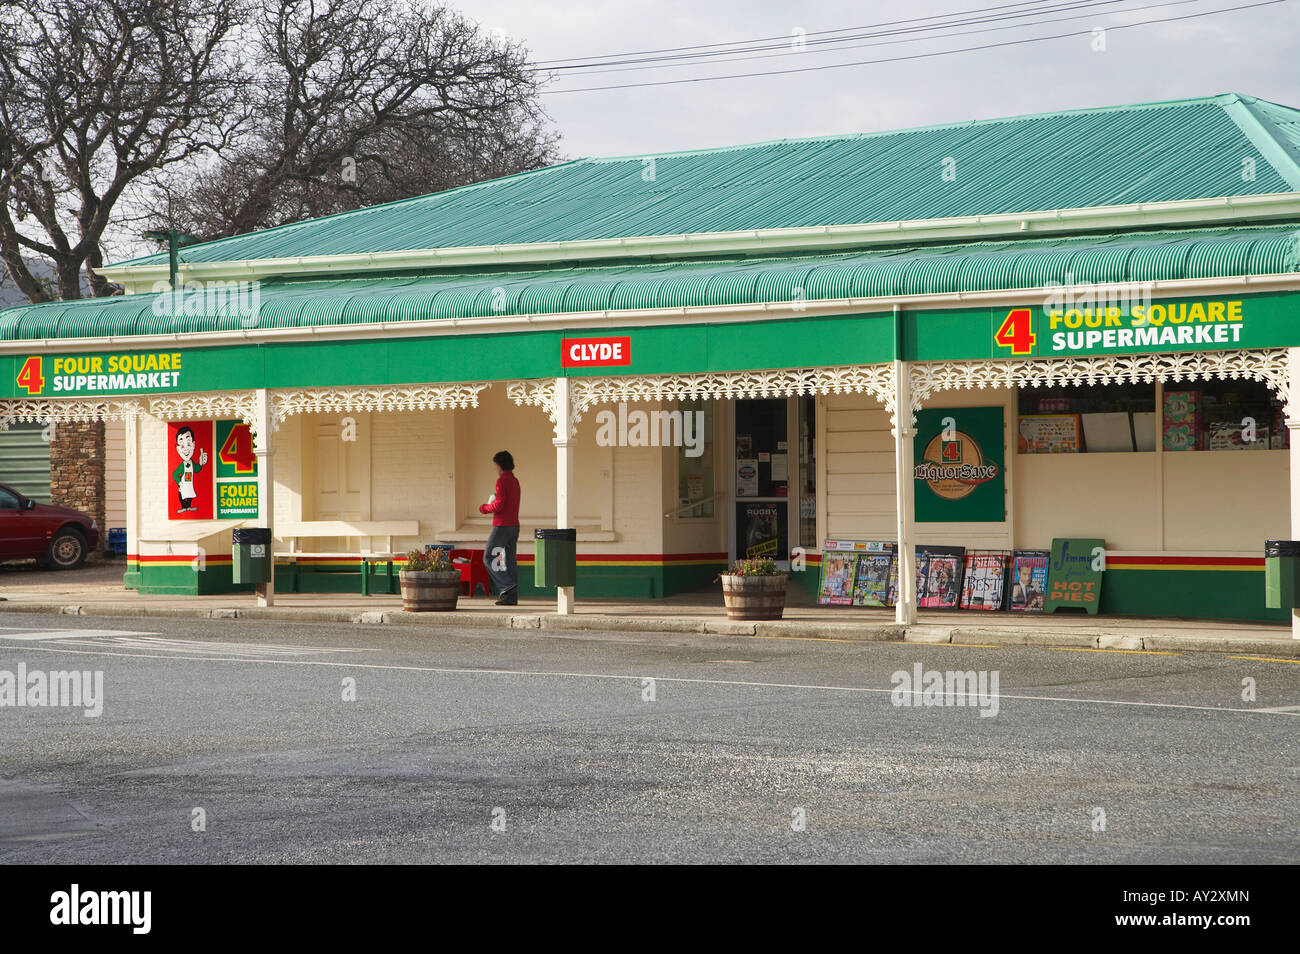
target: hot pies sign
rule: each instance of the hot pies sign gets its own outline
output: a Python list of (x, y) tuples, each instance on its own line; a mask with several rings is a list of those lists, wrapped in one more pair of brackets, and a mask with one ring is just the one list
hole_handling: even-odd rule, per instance
[(562, 367), (586, 367), (625, 366), (630, 365), (630, 337), (607, 337), (603, 338), (566, 338), (562, 340)]

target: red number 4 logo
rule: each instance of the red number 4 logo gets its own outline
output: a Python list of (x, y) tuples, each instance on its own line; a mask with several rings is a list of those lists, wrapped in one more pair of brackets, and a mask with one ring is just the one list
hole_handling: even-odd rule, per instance
[(254, 474), (256, 461), (250, 429), (247, 425), (239, 425), (232, 428), (219, 453), (220, 461), (228, 466), (233, 465), (237, 474)]
[(16, 380), (17, 385), (25, 389), (29, 395), (41, 394), (45, 385), (42, 360), (41, 356), (32, 356), (27, 359), (17, 375)]
[(994, 336), (997, 345), (1011, 348), (1012, 355), (1030, 355), (1037, 340), (1032, 330), (1032, 310), (1027, 309), (1014, 309), (1009, 312)]

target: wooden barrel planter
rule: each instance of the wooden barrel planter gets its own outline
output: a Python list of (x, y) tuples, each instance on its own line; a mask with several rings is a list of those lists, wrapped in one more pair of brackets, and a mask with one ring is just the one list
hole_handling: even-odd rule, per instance
[(721, 578), (727, 617), (733, 620), (780, 620), (783, 615), (788, 577), (784, 574), (769, 576), (723, 574)]
[(399, 571), (399, 577), (403, 610), (409, 612), (455, 611), (462, 584), (460, 569), (447, 571)]

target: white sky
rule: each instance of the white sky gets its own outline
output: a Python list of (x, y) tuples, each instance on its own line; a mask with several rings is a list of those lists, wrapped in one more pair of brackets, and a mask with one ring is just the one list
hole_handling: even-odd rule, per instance
[[(1105, 52), (1093, 52), (1091, 35), (918, 60), (780, 76), (650, 88), (544, 96), (547, 109), (564, 138), (561, 148), (568, 158), (652, 153), (784, 138), (869, 131), (1073, 108), (1142, 102), (1237, 92), (1300, 107), (1300, 1), (1286, 2), (1183, 21), (1108, 31)], [(794, 3), (765, 0), (622, 0), (616, 3), (579, 0), (451, 0), (464, 14), (525, 43), (535, 61), (680, 47), (851, 27), (1001, 5), (1009, 0), (909, 0), (905, 2), (810, 0)], [(1037, 27), (825, 53), (783, 51), (780, 57), (709, 67), (604, 74), (562, 81), (551, 88), (627, 83), (717, 72), (747, 72), (888, 57), (1124, 23), (1214, 10), (1259, 0), (1201, 0), (1157, 6), (1158, 0), (1124, 0), (1099, 7), (1044, 13), (1043, 17), (1087, 16)]]

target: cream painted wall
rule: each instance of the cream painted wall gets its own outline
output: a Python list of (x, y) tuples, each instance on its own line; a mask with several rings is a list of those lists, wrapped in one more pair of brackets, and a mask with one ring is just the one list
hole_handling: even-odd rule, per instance
[(1290, 537), (1289, 451), (1283, 450), (1217, 451), (1164, 453), (1164, 549), (1175, 551), (1237, 552), (1262, 556), (1265, 540)]
[(1017, 476), (1015, 547), (1049, 549), (1054, 537), (1092, 537), (1104, 539), (1109, 550), (1158, 552), (1162, 550), (1156, 453), (1017, 454), (1012, 460)]
[(289, 521), (296, 522), (304, 520), (303, 507), (302, 436), (304, 429), (304, 415), (287, 418), (272, 435), (274, 455), (272, 472), (274, 479), (274, 503), (273, 524)]
[(825, 456), (825, 488), (819, 488), (820, 505), (825, 507), (825, 537), (857, 539), (894, 539), (896, 535), (894, 484), (894, 445), (888, 415), (881, 404), (868, 394), (828, 395), (824, 400), (824, 443), (817, 452)]
[[(828, 396), (824, 404), (826, 420), (824, 442), (825, 464), (825, 537), (862, 540), (892, 540), (897, 538), (894, 474), (894, 442), (885, 408), (868, 394)], [(1009, 504), (1007, 521), (982, 523), (916, 523), (915, 534), (918, 544), (959, 545), (970, 548), (1007, 549), (1011, 547), (1012, 515)], [(1014, 426), (1014, 392), (1008, 389), (987, 389), (964, 392), (939, 392), (926, 408), (985, 406), (1003, 405), (1005, 421)], [(1014, 475), (1009, 470), (1006, 478), (1008, 491), (1013, 487)], [(916, 493), (929, 492), (921, 487)]]
[[(515, 406), (503, 389), (493, 388), (481, 393), (479, 408), (455, 411), (456, 534), (488, 534), (491, 518), (478, 514), (478, 506), (485, 501), (495, 486), (496, 472), (490, 458), (501, 449), (509, 450), (516, 461), (516, 473), (521, 485), (521, 549), (530, 550), (533, 528), (555, 526), (556, 464), (553, 426), (540, 408)], [(620, 553), (659, 553), (663, 544), (663, 449), (658, 447), (601, 447), (596, 442), (598, 411), (616, 406), (605, 405), (589, 410), (578, 428), (575, 467), (574, 520), (584, 551)], [(647, 411), (655, 406), (641, 402), (633, 406)]]
[(435, 543), (437, 530), (447, 525), (454, 489), (454, 411), (434, 411), (370, 414), (371, 491), (370, 519), (378, 521), (417, 519), (420, 525), (420, 534), (415, 538), (394, 538), (394, 549), (406, 550), (420, 543)]

